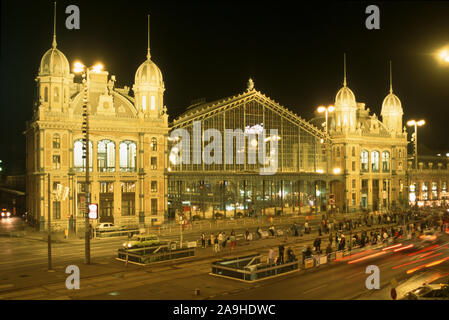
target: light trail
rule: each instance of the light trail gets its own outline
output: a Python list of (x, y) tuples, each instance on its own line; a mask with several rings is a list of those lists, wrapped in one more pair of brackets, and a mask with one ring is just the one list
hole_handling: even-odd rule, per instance
[(368, 249), (368, 250), (358, 253), (349, 255), (350, 256), (342, 257), (344, 258), (333, 260), (336, 261), (343, 261), (350, 260), (352, 258), (364, 255), (365, 254), (367, 254), (373, 251), (372, 249)]
[(387, 253), (386, 251), (383, 251), (367, 256), (354, 260), (348, 261), (348, 264), (350, 264), (362, 261), (368, 259), (376, 257), (381, 255)]
[(412, 244), (409, 245), (404, 247), (398, 248), (392, 251), (397, 252), (404, 250), (414, 247), (414, 245)]
[(400, 244), (398, 244), (391, 246), (383, 248), (382, 251), (384, 251), (395, 248), (399, 247), (403, 245), (401, 242)]
[(440, 245), (434, 245), (429, 247), (428, 247), (424, 249), (418, 251), (410, 254), (407, 256), (413, 256), (418, 254), (424, 252), (431, 250), (434, 248), (436, 248)]
[(426, 258), (418, 259), (420, 260), (413, 261), (403, 264), (396, 266), (395, 266), (391, 269), (396, 269), (409, 265), (424, 261), (434, 257), (442, 255), (442, 253), (439, 253), (435, 254)]

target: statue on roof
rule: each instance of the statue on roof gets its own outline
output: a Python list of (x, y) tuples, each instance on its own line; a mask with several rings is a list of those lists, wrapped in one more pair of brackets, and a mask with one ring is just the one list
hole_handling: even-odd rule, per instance
[(254, 90), (254, 80), (253, 82), (252, 78), (249, 78), (247, 85), (247, 91), (251, 91)]

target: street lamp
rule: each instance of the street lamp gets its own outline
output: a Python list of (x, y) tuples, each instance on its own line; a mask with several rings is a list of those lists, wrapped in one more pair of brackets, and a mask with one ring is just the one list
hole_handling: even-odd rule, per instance
[(415, 169), (418, 169), (418, 153), (417, 134), (417, 128), (418, 126), (422, 126), (425, 124), (425, 120), (417, 120), (419, 121), (413, 120), (409, 120), (407, 123), (408, 126), (414, 126), (414, 132), (415, 130), (412, 140), (413, 143), (414, 141), (415, 161)]
[[(328, 107), (323, 106), (319, 106), (317, 109), (318, 114), (319, 113), (325, 113), (325, 123), (326, 141), (328, 138), (329, 133), (328, 126), (328, 114), (333, 112), (335, 109), (333, 105), (329, 105)], [(328, 188), (328, 183), (329, 163), (329, 159), (327, 159), (326, 178), (326, 191)], [(329, 155), (328, 144), (327, 142), (325, 146), (327, 153), (327, 155)], [(326, 205), (326, 215), (327, 217), (328, 206), (327, 202)], [(323, 141), (325, 140), (321, 139), (321, 143), (325, 142)]]
[(85, 231), (85, 263), (90, 265), (90, 226), (89, 215), (90, 193), (89, 170), (90, 170), (89, 151), (89, 135), (88, 112), (89, 84), (89, 78), (90, 72), (99, 73), (103, 70), (103, 65), (99, 63), (92, 67), (88, 68), (80, 62), (78, 61), (74, 63), (73, 73), (77, 74), (81, 74), (83, 79), (82, 81), (83, 85), (83, 90), (84, 94), (83, 99), (83, 116), (82, 131), (85, 137), (84, 140), (84, 153), (83, 157), (85, 160), (86, 180), (85, 184), (86, 186)]
[(449, 47), (446, 47), (438, 52), (437, 56), (440, 61), (446, 64), (449, 64)]

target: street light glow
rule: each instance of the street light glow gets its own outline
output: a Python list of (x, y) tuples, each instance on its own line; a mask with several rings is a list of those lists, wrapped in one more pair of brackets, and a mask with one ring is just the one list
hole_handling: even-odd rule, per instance
[(77, 61), (74, 63), (74, 67), (73, 72), (75, 73), (79, 73), (83, 72), (85, 67), (81, 62)]
[(422, 126), (425, 124), (425, 120), (418, 120), (420, 121), (413, 120), (409, 120), (407, 123), (408, 126), (415, 126), (413, 125)]
[(341, 168), (334, 168), (333, 171), (334, 174), (340, 174), (341, 172)]
[(95, 73), (98, 73), (102, 71), (103, 69), (103, 65), (100, 63), (96, 64), (96, 65), (92, 67), (92, 71)]
[(323, 106), (319, 106), (321, 107), (318, 107), (317, 111), (318, 113), (322, 113), (326, 111), (326, 108)]

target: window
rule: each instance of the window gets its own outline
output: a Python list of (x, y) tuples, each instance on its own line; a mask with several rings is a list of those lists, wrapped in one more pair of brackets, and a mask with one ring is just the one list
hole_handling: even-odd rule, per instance
[(115, 170), (115, 143), (109, 140), (102, 140), (98, 142), (97, 152), (98, 170), (100, 172), (114, 172)]
[(153, 199), (155, 198), (151, 199), (151, 215), (157, 215), (157, 201), (158, 203), (157, 199)]
[(151, 151), (157, 151), (157, 139), (153, 137), (151, 140), (151, 145), (150, 143)]
[(151, 96), (151, 110), (155, 110), (156, 109), (156, 105), (155, 96)]
[(355, 154), (355, 148), (353, 145), (352, 150), (352, 155), (354, 158)]
[(367, 172), (369, 167), (368, 162), (368, 151), (364, 150), (361, 153), (361, 171)]
[(352, 171), (355, 171), (356, 169), (356, 162), (354, 161), (352, 161)]
[(371, 154), (371, 159), (372, 171), (374, 172), (378, 172), (379, 170), (379, 152), (377, 151), (372, 151)]
[(354, 178), (352, 181), (352, 188), (355, 189), (356, 187), (356, 181)]
[(61, 162), (60, 161), (60, 155), (53, 155), (53, 169), (55, 170), (60, 169)]
[(438, 183), (436, 182), (432, 182), (432, 200), (437, 200), (438, 198)]
[(356, 205), (356, 193), (352, 193), (352, 204), (353, 206)]
[(114, 191), (114, 183), (112, 182), (100, 182), (100, 193), (113, 193)]
[(56, 149), (60, 149), (60, 135), (58, 134), (54, 134), (53, 137), (53, 148)]
[(340, 147), (337, 147), (336, 151), (337, 149), (337, 155), (335, 156), (340, 157)]
[(48, 102), (48, 88), (47, 85), (44, 89), (44, 102)]
[(53, 219), (61, 219), (61, 205), (60, 201), (53, 201)]
[(398, 158), (401, 159), (402, 157), (402, 151), (403, 150), (399, 149), (399, 153)]
[(382, 151), (382, 168), (383, 172), (387, 172), (390, 171), (390, 153), (388, 151), (384, 151), (383, 153)]
[(429, 188), (429, 184), (428, 182), (424, 182), (422, 186), (422, 199), (425, 200), (429, 200), (429, 196), (428, 192)]
[(120, 171), (123, 172), (135, 172), (136, 170), (136, 158), (137, 160), (136, 151), (136, 143), (132, 141), (124, 141), (120, 143), (119, 152)]
[(157, 181), (151, 181), (151, 192), (157, 192)]
[[(74, 165), (75, 171), (79, 172), (81, 171), (85, 171), (85, 165), (86, 163), (84, 155), (84, 143), (82, 139), (81, 139), (74, 141)], [(92, 171), (93, 155), (93, 146), (92, 141), (89, 141), (89, 163), (90, 171)]]
[(60, 96), (59, 92), (59, 88), (57, 87), (55, 87), (54, 92), (54, 100), (55, 102), (59, 102), (59, 94)]
[(157, 157), (151, 157), (151, 162), (150, 164), (151, 170), (157, 170)]
[(121, 185), (122, 197), (122, 201), (121, 212), (123, 216), (135, 215), (135, 182), (122, 182)]
[(144, 95), (143, 97), (142, 95), (142, 107), (143, 111), (146, 111), (147, 105), (147, 99), (145, 98), (148, 98)]

